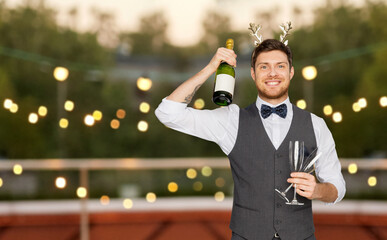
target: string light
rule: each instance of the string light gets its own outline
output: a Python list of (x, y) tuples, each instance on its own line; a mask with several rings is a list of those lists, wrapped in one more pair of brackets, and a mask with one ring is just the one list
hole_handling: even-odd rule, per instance
[(69, 122), (66, 118), (62, 118), (59, 120), (59, 124), (60, 128), (63, 128), (64, 129), (68, 127), (69, 123)]
[(113, 119), (112, 121), (111, 119), (110, 125), (112, 129), (118, 129), (120, 127), (120, 123), (117, 119)]
[(336, 112), (334, 113), (333, 113), (332, 117), (334, 122), (336, 123), (340, 123), (342, 120), (342, 114), (340, 112)]
[(315, 66), (307, 66), (302, 69), (302, 75), (304, 78), (305, 79), (309, 81), (315, 79), (317, 75), (317, 70)]
[(225, 179), (221, 177), (218, 177), (215, 181), (216, 186), (222, 188), (220, 187), (224, 187), (225, 183)]
[(19, 108), (17, 104), (16, 103), (12, 103), (12, 104), (9, 110), (11, 113), (16, 113), (17, 112)]
[(186, 172), (186, 174), (187, 178), (191, 179), (195, 179), (197, 176), (197, 171), (195, 169), (191, 168), (189, 168)]
[(306, 109), (306, 107), (307, 105), (305, 100), (303, 99), (299, 100), (298, 100), (296, 104), (297, 106), (298, 107), (302, 109)]
[(70, 100), (67, 100), (64, 105), (64, 108), (65, 110), (70, 112), (73, 111), (74, 107), (74, 102)]
[(4, 108), (9, 110), (11, 107), (13, 103), (14, 102), (10, 99), (5, 99), (3, 103)]
[(60, 189), (64, 189), (66, 187), (67, 183), (66, 179), (63, 177), (57, 177), (55, 181), (55, 183), (56, 187)]
[(217, 202), (222, 202), (224, 200), (225, 196), (225, 194), (223, 192), (219, 191), (215, 193), (214, 197)]
[(148, 129), (148, 123), (146, 121), (142, 120), (140, 121), (139, 121), (137, 125), (137, 129), (141, 132), (146, 132)]
[(140, 89), (142, 91), (148, 91), (152, 86), (152, 80), (148, 78), (142, 77), (141, 77), (137, 79), (137, 85), (138, 89)]
[(38, 112), (39, 116), (44, 117), (46, 116), (48, 112), (47, 107), (43, 106), (40, 106), (38, 110)]
[(85, 198), (87, 195), (87, 189), (84, 187), (78, 187), (77, 191), (75, 192), (77, 192), (77, 196), (80, 198)]
[(117, 118), (121, 119), (125, 118), (126, 114), (126, 111), (122, 109), (118, 109), (116, 113)]
[(360, 112), (362, 108), (360, 106), (358, 102), (354, 102), (356, 103), (353, 103), (352, 108), (354, 112)]
[(356, 163), (353, 163), (349, 164), (348, 168), (348, 172), (351, 174), (353, 174), (357, 173), (358, 169), (357, 165)]
[(128, 198), (123, 200), (123, 205), (125, 209), (131, 209), (133, 206), (133, 201), (130, 199)]
[(323, 112), (326, 116), (330, 116), (333, 112), (333, 109), (331, 105), (325, 105), (323, 108)]
[(368, 185), (371, 187), (373, 187), (377, 185), (377, 178), (374, 176), (370, 176), (368, 179)]
[(109, 196), (105, 195), (103, 195), (102, 197), (101, 195), (100, 201), (101, 205), (109, 205), (110, 201), (110, 200)]
[(103, 115), (101, 111), (97, 110), (95, 110), (92, 115), (95, 120), (98, 121), (102, 120)]
[(178, 191), (178, 184), (175, 182), (170, 182), (168, 185), (168, 191), (173, 193)]
[(366, 98), (360, 98), (358, 101), (359, 106), (362, 108), (366, 108), (367, 106), (367, 102)]
[(141, 102), (139, 106), (139, 108), (140, 112), (144, 113), (148, 113), (150, 111), (150, 107), (149, 103), (145, 102)]
[(193, 106), (195, 109), (203, 109), (205, 105), (205, 101), (203, 99), (199, 98), (200, 99), (196, 99)]
[(93, 126), (95, 122), (95, 120), (93, 116), (89, 114), (87, 114), (84, 119), (84, 121), (85, 125), (89, 126)]
[(154, 203), (156, 201), (156, 197), (157, 198), (155, 193), (151, 192), (149, 192), (148, 194), (147, 192), (146, 198), (147, 202), (152, 203)]
[(38, 121), (38, 115), (35, 113), (30, 113), (28, 119), (28, 121), (32, 124), (36, 124)]
[(379, 101), (380, 106), (383, 107), (387, 107), (387, 96), (382, 96)]
[(203, 184), (199, 181), (198, 181), (194, 183), (193, 186), (194, 191), (201, 191), (203, 188)]
[(69, 74), (69, 70), (67, 68), (63, 67), (56, 67), (53, 72), (53, 74), (54, 78), (58, 81), (64, 81), (68, 78)]
[(23, 171), (23, 167), (19, 164), (15, 164), (13, 167), (13, 171), (15, 175), (21, 175)]
[(207, 166), (204, 166), (201, 171), (202, 175), (208, 177), (212, 175), (212, 171), (211, 167)]

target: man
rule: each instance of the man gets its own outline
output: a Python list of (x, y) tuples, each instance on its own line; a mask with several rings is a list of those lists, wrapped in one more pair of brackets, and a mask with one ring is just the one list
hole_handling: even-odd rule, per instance
[[(214, 73), (221, 62), (225, 61), (231, 65), (236, 66), (236, 55), (231, 49), (219, 48), (207, 66), (194, 76), (183, 83), (162, 102), (156, 110), (156, 114), (160, 121), (170, 128), (217, 143), (229, 158), (234, 182), (234, 199), (230, 227), (232, 231), (232, 240), (247, 239), (275, 239), (290, 240), (315, 239), (311, 202), (313, 198), (329, 203), (335, 203), (341, 200), (345, 193), (345, 183), (341, 173), (341, 168), (337, 155), (333, 138), (324, 120), (291, 104), (288, 95), (289, 84), (294, 74), (292, 63), (292, 54), (290, 48), (278, 40), (267, 39), (255, 48), (252, 55), (251, 76), (258, 90), (257, 101), (243, 110), (234, 104), (213, 110), (198, 110), (187, 107), (198, 88)], [(305, 141), (305, 156), (317, 148), (322, 154), (315, 166), (318, 183), (312, 174), (299, 172), (290, 173), (289, 158), (289, 141)], [(274, 189), (284, 190), (290, 183), (295, 183), (299, 201), (304, 203), (303, 207), (286, 205)]]

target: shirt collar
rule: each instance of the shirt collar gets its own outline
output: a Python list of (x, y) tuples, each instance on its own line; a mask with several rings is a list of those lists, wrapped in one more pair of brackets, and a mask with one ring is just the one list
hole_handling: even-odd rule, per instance
[(260, 111), (262, 104), (264, 104), (274, 108), (284, 103), (288, 106), (287, 107), (288, 112), (286, 118), (287, 119), (288, 117), (293, 115), (293, 111), (292, 104), (291, 105), (290, 100), (288, 96), (287, 99), (280, 103), (276, 105), (274, 105), (263, 100), (258, 96), (256, 101), (256, 105), (259, 111)]

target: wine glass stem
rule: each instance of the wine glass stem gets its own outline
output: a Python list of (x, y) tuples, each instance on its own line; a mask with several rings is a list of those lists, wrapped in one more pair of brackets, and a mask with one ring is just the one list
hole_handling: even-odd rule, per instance
[(297, 184), (294, 184), (294, 196), (293, 200), (296, 200), (296, 195), (297, 193), (296, 192)]

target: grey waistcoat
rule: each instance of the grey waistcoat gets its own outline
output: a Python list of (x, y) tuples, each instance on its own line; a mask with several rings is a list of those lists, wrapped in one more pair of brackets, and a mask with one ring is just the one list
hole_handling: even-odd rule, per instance
[[(234, 199), (230, 227), (232, 231), (249, 240), (263, 240), (272, 239), (275, 232), (279, 234), (282, 240), (300, 240), (306, 238), (314, 233), (314, 228), (311, 201), (297, 194), (297, 200), (306, 204), (302, 206), (294, 206), (286, 205), (284, 200), (277, 196), (274, 189), (285, 190), (289, 185), (286, 179), (290, 177), (289, 154), (289, 141), (305, 141), (305, 157), (316, 148), (316, 141), (310, 113), (293, 106), (293, 117), (289, 131), (278, 149), (275, 149), (264, 128), (255, 103), (240, 111), (239, 125), (236, 143), (229, 156), (234, 185)], [(287, 194), (290, 202), (294, 192), (293, 187)]]

